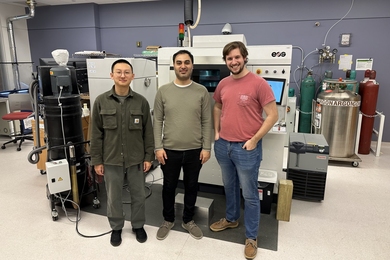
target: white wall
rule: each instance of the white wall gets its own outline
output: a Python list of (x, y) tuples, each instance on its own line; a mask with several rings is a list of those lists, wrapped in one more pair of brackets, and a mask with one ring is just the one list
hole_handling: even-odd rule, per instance
[[(7, 4), (0, 4), (0, 24), (1, 28), (0, 33), (0, 62), (11, 62), (11, 52), (9, 38), (7, 30), (7, 19), (13, 17), (24, 15), (27, 13), (26, 8), (22, 6), (11, 5)], [(31, 55), (27, 25), (26, 19), (22, 19), (13, 22), (13, 27), (17, 59), (18, 62), (31, 62)], [(0, 74), (2, 75), (2, 79), (0, 90), (6, 90), (15, 88), (13, 73), (11, 64), (2, 64), (0, 67)], [(19, 67), (20, 82), (28, 85), (32, 82), (32, 78), (31, 74), (33, 70), (33, 65), (31, 64), (20, 64)]]

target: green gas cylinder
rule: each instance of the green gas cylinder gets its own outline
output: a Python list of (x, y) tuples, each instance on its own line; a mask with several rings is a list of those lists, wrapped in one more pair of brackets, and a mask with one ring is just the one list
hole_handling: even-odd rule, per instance
[[(347, 84), (347, 85), (346, 89), (351, 91), (355, 93), (359, 93), (359, 84), (355, 83), (357, 84)], [(345, 75), (348, 76), (345, 78), (353, 81), (355, 81), (356, 77), (356, 71), (354, 70), (349, 71), (349, 74)]]
[(305, 133), (310, 133), (311, 131), (311, 127), (312, 105), (312, 101), (315, 97), (315, 87), (316, 83), (313, 77), (311, 72), (308, 72), (308, 74), (306, 78), (302, 81), (300, 89), (300, 110), (299, 121), (298, 132)]

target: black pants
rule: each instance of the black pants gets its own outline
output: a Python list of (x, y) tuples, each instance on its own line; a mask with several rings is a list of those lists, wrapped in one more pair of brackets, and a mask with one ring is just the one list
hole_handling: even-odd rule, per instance
[(201, 149), (198, 149), (182, 151), (169, 150), (165, 149), (168, 158), (165, 161), (165, 165), (160, 165), (164, 176), (162, 197), (163, 199), (163, 216), (165, 221), (174, 222), (175, 218), (175, 213), (174, 209), (176, 189), (181, 170), (183, 167), (184, 198), (183, 223), (186, 223), (192, 220), (197, 196), (198, 186), (198, 179), (200, 170), (202, 166), (200, 156)]

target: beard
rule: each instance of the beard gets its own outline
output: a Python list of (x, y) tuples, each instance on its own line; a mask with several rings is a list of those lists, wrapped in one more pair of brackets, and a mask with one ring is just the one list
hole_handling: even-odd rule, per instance
[(230, 72), (234, 75), (237, 75), (241, 73), (244, 69), (244, 65), (240, 65), (238, 71), (234, 71), (233, 69), (229, 67)]
[(182, 81), (185, 81), (191, 78), (191, 73), (188, 72), (184, 74), (182, 74), (179, 72), (177, 72), (175, 71), (176, 78)]

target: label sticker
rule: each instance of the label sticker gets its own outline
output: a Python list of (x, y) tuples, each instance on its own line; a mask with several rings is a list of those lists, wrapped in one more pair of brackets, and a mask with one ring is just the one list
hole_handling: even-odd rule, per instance
[(262, 189), (258, 189), (259, 196), (259, 200), (263, 200), (263, 190)]

